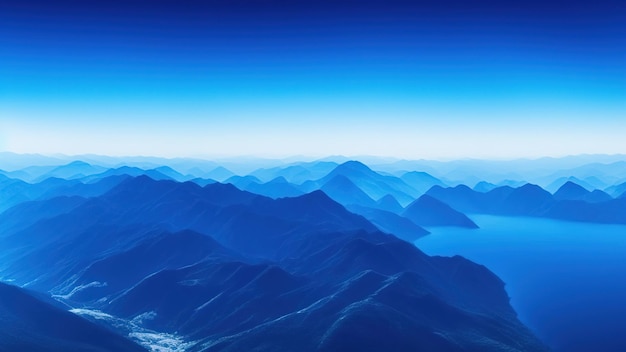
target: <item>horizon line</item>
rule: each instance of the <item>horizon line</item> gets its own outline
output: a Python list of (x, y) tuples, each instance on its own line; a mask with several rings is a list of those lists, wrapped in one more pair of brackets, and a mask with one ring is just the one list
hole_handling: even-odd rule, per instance
[(322, 156), (297, 154), (282, 156), (256, 155), (251, 154), (213, 155), (162, 156), (158, 155), (117, 155), (94, 153), (71, 154), (59, 153), (21, 153), (8, 150), (0, 150), (0, 154), (11, 154), (17, 156), (35, 156), (49, 158), (73, 159), (78, 162), (80, 158), (89, 157), (102, 157), (116, 159), (156, 159), (169, 160), (226, 161), (232, 161), (248, 159), (262, 161), (282, 161), (286, 162), (301, 161), (332, 161), (332, 159), (342, 159), (359, 161), (364, 158), (371, 159), (386, 160), (390, 162), (417, 161), (438, 162), (473, 161), (507, 162), (510, 161), (536, 161), (549, 159), (588, 158), (600, 157), (605, 158), (623, 158), (626, 162), (626, 153), (592, 153), (570, 154), (556, 156), (552, 155), (517, 157), (477, 157), (473, 156), (459, 157), (425, 158), (411, 158), (383, 155), (364, 154), (360, 155), (351, 155), (335, 154)]

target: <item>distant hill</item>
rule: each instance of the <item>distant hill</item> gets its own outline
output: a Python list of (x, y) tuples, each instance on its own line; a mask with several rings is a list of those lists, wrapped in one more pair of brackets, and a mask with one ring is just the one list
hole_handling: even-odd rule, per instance
[(358, 187), (347, 177), (343, 175), (336, 175), (322, 185), (321, 190), (323, 191), (336, 201), (344, 205), (355, 204), (367, 207), (376, 207), (376, 202)]
[(391, 212), (379, 209), (369, 208), (354, 204), (347, 206), (350, 211), (363, 216), (383, 232), (389, 233), (409, 242), (413, 242), (419, 238), (428, 234), (428, 231), (411, 220), (407, 218)]
[(404, 209), (400, 204), (392, 195), (388, 194), (378, 200), (376, 206), (379, 209), (391, 212), (398, 214), (400, 214)]
[(279, 175), (279, 177), (265, 183), (258, 184), (254, 182), (250, 183), (243, 189), (251, 192), (273, 198), (292, 197), (299, 196), (305, 194), (298, 187), (290, 183), (283, 177)]
[(571, 176), (569, 177), (562, 177), (557, 179), (545, 187), (546, 190), (551, 193), (554, 193), (564, 185), (570, 183), (575, 184), (589, 192), (597, 188), (585, 181), (576, 177)]
[(618, 198), (626, 192), (626, 182), (619, 184), (607, 188), (605, 191), (607, 193), (614, 198)]
[(445, 183), (439, 179), (425, 172), (411, 171), (403, 174), (400, 178), (410, 186), (416, 190), (420, 195), (425, 193), (429, 189), (436, 185), (439, 186), (445, 186)]
[(496, 186), (498, 185), (484, 181), (480, 181), (474, 186), (473, 190), (484, 193), (488, 192), (498, 187)]
[(222, 182), (235, 175), (233, 172), (225, 168), (220, 166), (208, 172), (196, 175), (196, 176), (200, 176), (206, 178), (212, 179), (218, 181), (218, 182)]
[(39, 182), (49, 178), (76, 179), (95, 174), (101, 173), (107, 170), (105, 167), (97, 166), (81, 161), (73, 161), (71, 163), (57, 167), (36, 178), (33, 182)]
[(326, 161), (315, 161), (317, 162), (298, 163), (294, 165), (285, 166), (270, 168), (263, 168), (253, 171), (250, 175), (256, 177), (261, 180), (268, 181), (277, 177), (284, 177), (288, 182), (296, 184), (301, 184), (307, 181), (320, 179), (333, 170), (338, 164), (334, 162)]
[(573, 183), (567, 183), (553, 195), (536, 185), (528, 184), (518, 188), (504, 187), (499, 187), (485, 193), (472, 190), (465, 186), (459, 186), (452, 188), (445, 188), (434, 186), (427, 194), (446, 203), (463, 212), (502, 215), (529, 216), (555, 218), (573, 221), (607, 223), (626, 223), (625, 206), (620, 202), (613, 199), (604, 192), (597, 190), (590, 192)]
[(600, 190), (595, 190), (591, 192), (584, 188), (578, 185), (571, 181), (568, 181), (560, 188), (554, 194), (554, 199), (559, 201), (566, 200), (581, 200), (593, 203), (608, 201), (612, 199), (612, 197), (606, 193)]
[(428, 195), (423, 195), (408, 206), (406, 208), (402, 214), (405, 217), (422, 226), (454, 226), (470, 228), (479, 228), (476, 224), (465, 215), (455, 210), (446, 204)]
[(316, 181), (310, 181), (302, 185), (305, 191), (318, 188), (337, 176), (342, 176), (348, 179), (372, 199), (379, 199), (388, 194), (392, 195), (401, 205), (410, 203), (420, 193), (399, 178), (391, 176), (379, 174), (372, 170), (364, 164), (357, 161), (349, 161), (339, 165), (327, 175), (321, 179)]

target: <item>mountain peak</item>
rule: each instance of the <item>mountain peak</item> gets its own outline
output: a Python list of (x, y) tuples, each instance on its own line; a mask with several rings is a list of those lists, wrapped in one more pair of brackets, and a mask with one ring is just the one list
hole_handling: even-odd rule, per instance
[(566, 181), (554, 194), (554, 198), (557, 200), (575, 200), (580, 199), (584, 197), (590, 193), (587, 189), (571, 181)]
[(368, 166), (358, 161), (354, 160), (350, 160), (350, 161), (345, 162), (337, 166), (334, 171), (340, 173), (348, 172), (349, 173), (356, 173), (354, 172), (363, 173), (367, 173), (374, 172)]
[(346, 176), (342, 174), (338, 174), (333, 177), (324, 184), (321, 188), (326, 194), (336, 201), (344, 205), (351, 204), (359, 204), (367, 206), (375, 206), (375, 201), (356, 185)]
[(92, 166), (92, 165), (86, 162), (78, 160), (71, 162), (65, 165), (65, 166), (70, 167), (88, 167)]
[(403, 209), (403, 208), (400, 204), (396, 199), (396, 198), (389, 194), (388, 194), (380, 198), (377, 202), (377, 206), (380, 208), (384, 210), (390, 211), (394, 213), (400, 213)]
[(417, 223), (416, 224), (424, 226), (456, 226), (470, 228), (479, 228), (476, 224), (464, 214), (452, 208), (445, 203), (429, 195), (425, 194), (406, 207), (406, 208), (402, 215)]

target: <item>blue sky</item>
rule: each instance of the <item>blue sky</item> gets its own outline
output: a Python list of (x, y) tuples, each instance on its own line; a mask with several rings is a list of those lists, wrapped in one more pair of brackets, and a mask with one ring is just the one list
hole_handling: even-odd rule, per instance
[(531, 1), (516, 4), (500, 1), (267, 1), (263, 0), (151, 1), (25, 1), (0, 3), (0, 150), (43, 153), (181, 156), (213, 156), (244, 155), (272, 156), (378, 155), (408, 158), (504, 158), (554, 156), (585, 153), (626, 153), (626, 41), (626, 7), (619, 2)]

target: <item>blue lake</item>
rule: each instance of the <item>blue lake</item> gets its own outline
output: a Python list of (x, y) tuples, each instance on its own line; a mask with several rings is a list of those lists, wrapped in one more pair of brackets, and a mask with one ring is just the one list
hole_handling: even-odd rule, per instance
[(455, 228), (431, 228), (432, 234), (418, 240), (414, 243), (426, 253), (432, 255), (461, 255), (490, 269), (504, 281), (513, 306), (522, 321), (556, 352), (626, 351), (626, 225), (605, 225), (569, 222), (534, 218), (475, 215), (470, 217), (482, 228), (475, 230), (467, 230)]

